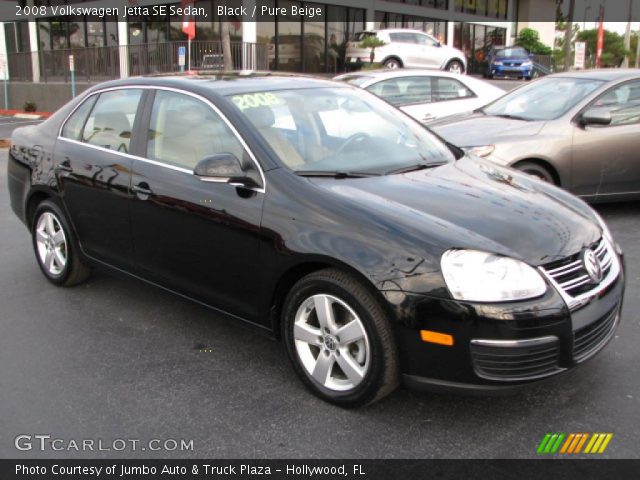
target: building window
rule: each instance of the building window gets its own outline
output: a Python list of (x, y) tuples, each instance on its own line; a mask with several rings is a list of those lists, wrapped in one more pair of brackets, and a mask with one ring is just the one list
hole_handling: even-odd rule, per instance
[(454, 9), (456, 12), (460, 12), (477, 15), (489, 18), (506, 19), (508, 18), (508, 0), (453, 0), (455, 3)]
[(295, 2), (288, 0), (266, 0), (260, 4), (270, 7), (285, 7), (290, 8), (291, 4), (320, 8), (323, 10), (322, 20), (307, 20), (303, 22), (300, 18), (275, 17), (270, 21), (257, 22), (257, 42), (267, 44), (269, 68), (274, 70), (299, 71), (314, 73), (326, 72), (335, 73), (344, 71), (344, 62), (347, 40), (355, 33), (365, 29), (365, 10), (361, 9), (306, 2)]
[(446, 43), (447, 39), (447, 22), (440, 20), (423, 17), (399, 14), (388, 12), (382, 12), (376, 11), (375, 18), (376, 28), (380, 29), (389, 28), (407, 28), (420, 30), (432, 36), (442, 43)]

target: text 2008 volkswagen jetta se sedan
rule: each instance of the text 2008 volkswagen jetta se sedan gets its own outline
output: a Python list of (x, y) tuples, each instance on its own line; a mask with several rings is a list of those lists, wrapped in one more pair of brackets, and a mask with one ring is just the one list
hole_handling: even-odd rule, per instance
[(412, 386), (500, 389), (555, 375), (591, 357), (607, 343), (618, 324), (624, 285), (621, 251), (600, 218), (589, 206), (566, 192), (522, 174), (470, 156), (440, 140), (415, 121), (367, 92), (327, 81), (291, 77), (226, 75), (213, 76), (134, 78), (97, 85), (67, 105), (42, 124), (15, 130), (8, 165), (12, 208), (30, 229), (37, 261), (45, 276), (56, 285), (70, 286), (86, 279), (92, 266), (108, 266), (172, 290), (281, 336), (297, 374), (316, 395), (342, 406), (368, 404), (392, 391), (401, 380)]

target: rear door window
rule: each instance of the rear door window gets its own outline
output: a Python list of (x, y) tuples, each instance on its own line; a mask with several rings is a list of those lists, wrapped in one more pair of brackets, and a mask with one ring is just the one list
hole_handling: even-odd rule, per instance
[(79, 140), (88, 115), (96, 101), (97, 95), (92, 95), (81, 104), (72, 114), (66, 122), (62, 130), (62, 137), (74, 140)]
[(81, 140), (85, 143), (124, 153), (128, 153), (130, 149), (131, 135), (142, 93), (142, 89), (123, 89), (104, 92), (100, 94), (83, 128)]
[(442, 77), (435, 77), (433, 80), (433, 102), (448, 101), (473, 97), (476, 95), (471, 90), (459, 81), (455, 79)]

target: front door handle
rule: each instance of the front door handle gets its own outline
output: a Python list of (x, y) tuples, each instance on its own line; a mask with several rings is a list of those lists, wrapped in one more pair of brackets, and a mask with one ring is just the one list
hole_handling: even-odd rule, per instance
[(72, 172), (73, 168), (71, 166), (70, 161), (68, 158), (66, 159), (56, 166), (56, 170), (59, 172)]
[(153, 192), (150, 188), (148, 184), (145, 182), (141, 182), (136, 185), (132, 186), (132, 191), (142, 200), (146, 200), (149, 196), (153, 194)]

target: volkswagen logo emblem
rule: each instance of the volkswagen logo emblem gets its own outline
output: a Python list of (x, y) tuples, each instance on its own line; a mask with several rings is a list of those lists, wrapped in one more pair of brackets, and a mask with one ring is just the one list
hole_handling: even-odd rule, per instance
[(583, 254), (583, 261), (584, 267), (586, 271), (592, 282), (596, 283), (600, 283), (603, 278), (603, 274), (601, 262), (593, 250), (590, 249), (586, 249)]
[(334, 351), (336, 350), (338, 346), (338, 342), (336, 338), (332, 335), (326, 335), (323, 340), (324, 345), (326, 349), (330, 351)]

